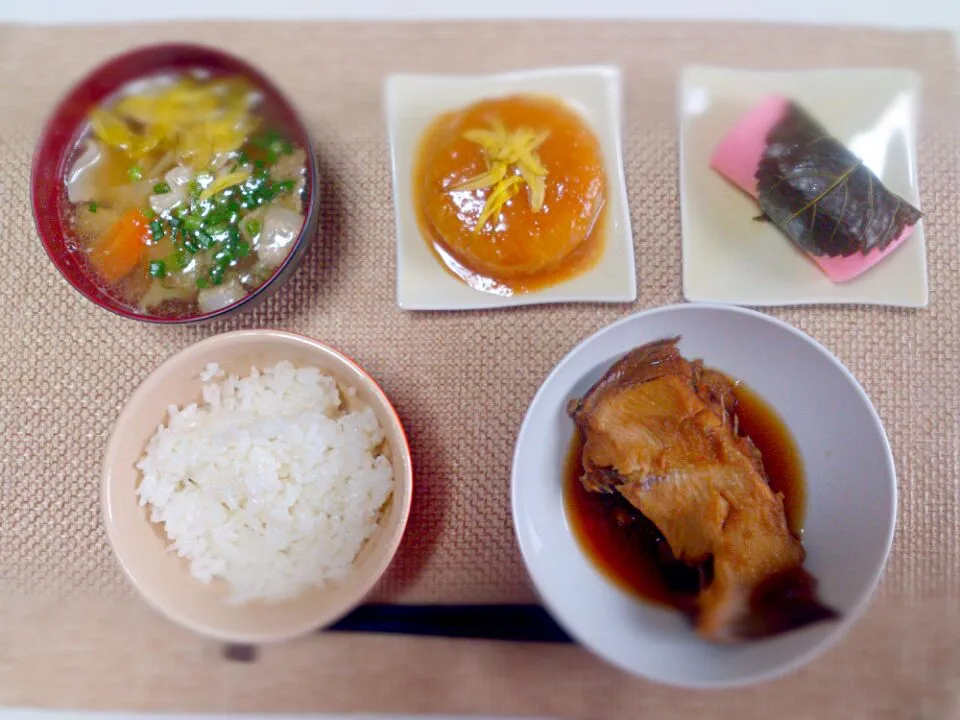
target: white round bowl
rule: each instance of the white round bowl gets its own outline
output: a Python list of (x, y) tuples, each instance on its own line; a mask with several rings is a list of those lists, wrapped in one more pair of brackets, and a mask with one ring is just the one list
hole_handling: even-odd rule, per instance
[[(515, 528), (526, 565), (547, 608), (572, 637), (604, 659), (630, 673), (666, 684), (695, 688), (717, 688), (743, 685), (779, 676), (804, 665), (840, 638), (862, 613), (882, 573), (893, 538), (896, 513), (896, 482), (893, 458), (879, 417), (857, 380), (831, 353), (807, 335), (772, 317), (742, 308), (704, 305), (677, 305), (647, 311), (622, 319), (584, 340), (555, 367), (532, 401), (518, 437), (512, 471), (512, 503)], [(566, 516), (563, 494), (564, 464), (574, 427), (566, 410), (569, 399), (582, 396), (620, 356), (641, 344), (680, 335), (680, 352), (688, 359), (702, 358), (706, 364), (748, 384), (778, 412), (798, 444), (805, 470), (807, 499), (804, 545), (807, 551), (806, 568), (818, 579), (821, 599), (841, 613), (841, 620), (816, 624), (778, 637), (721, 647), (700, 639), (679, 612), (646, 603), (616, 586), (584, 554)]]

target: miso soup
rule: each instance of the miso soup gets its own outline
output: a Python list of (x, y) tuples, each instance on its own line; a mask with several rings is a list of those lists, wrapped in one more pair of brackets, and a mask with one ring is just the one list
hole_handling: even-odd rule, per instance
[(156, 316), (175, 317), (214, 312), (242, 299), (264, 283), (289, 254), (304, 224), (304, 201), (307, 189), (307, 151), (292, 141), (293, 134), (272, 119), (260, 93), (243, 77), (186, 73), (158, 76), (131, 84), (90, 113), (65, 177), (74, 242), (103, 286), (131, 309)]

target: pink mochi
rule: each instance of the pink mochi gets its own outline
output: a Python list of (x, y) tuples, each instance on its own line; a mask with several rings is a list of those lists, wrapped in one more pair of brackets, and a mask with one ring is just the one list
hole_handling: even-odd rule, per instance
[[(710, 167), (756, 199), (757, 195), (757, 181), (755, 175), (766, 146), (766, 138), (769, 132), (783, 117), (790, 103), (789, 99), (776, 95), (766, 98), (742, 117), (719, 143), (710, 160)], [(908, 225), (899, 236), (883, 250), (875, 249), (865, 255), (858, 253), (848, 257), (834, 257), (809, 255), (833, 282), (843, 282), (854, 278), (868, 270), (894, 251), (913, 233), (914, 225)]]

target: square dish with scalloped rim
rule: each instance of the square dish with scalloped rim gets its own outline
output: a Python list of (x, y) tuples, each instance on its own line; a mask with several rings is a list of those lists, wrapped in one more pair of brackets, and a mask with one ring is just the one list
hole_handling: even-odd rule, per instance
[(758, 205), (709, 166), (711, 154), (736, 121), (762, 98), (775, 93), (794, 99), (866, 164), (890, 190), (920, 209), (917, 177), (916, 130), (921, 78), (911, 71), (891, 69), (851, 69), (771, 72), (692, 66), (683, 70), (679, 92), (681, 145), (680, 170), (684, 298), (690, 301), (755, 306), (826, 304), (870, 304), (922, 308), (928, 304), (927, 268), (923, 220), (918, 223), (911, 237), (880, 263), (852, 280), (835, 284), (772, 224), (754, 220), (760, 214)]
[[(621, 77), (617, 68), (599, 66), (543, 69), (491, 75), (392, 75), (385, 80), (384, 97), (389, 132), (394, 194), (397, 252), (397, 302), (401, 308), (411, 310), (463, 310), (549, 303), (587, 302), (604, 303), (633, 302), (637, 296), (635, 261), (622, 158), (621, 123)], [(416, 216), (412, 183), (416, 154), (424, 131), (437, 116), (485, 98), (521, 93), (547, 94), (564, 100), (582, 114), (598, 137), (603, 152), (608, 185), (605, 225), (606, 236), (603, 254), (594, 267), (576, 277), (536, 291), (505, 296), (478, 291), (453, 276), (440, 264), (421, 232)]]

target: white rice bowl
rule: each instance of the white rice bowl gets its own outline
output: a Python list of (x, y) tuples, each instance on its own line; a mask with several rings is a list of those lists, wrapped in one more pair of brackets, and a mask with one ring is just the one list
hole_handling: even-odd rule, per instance
[(281, 362), (261, 373), (254, 368), (248, 377), (227, 376), (214, 364), (202, 372), (202, 401), (182, 408), (170, 406), (168, 423), (157, 428), (136, 468), (143, 474), (136, 492), (141, 506), (148, 505), (151, 522), (162, 524), (172, 550), (188, 561), (193, 576), (206, 583), (220, 578), (229, 588), (229, 603), (241, 604), (256, 600), (274, 602), (289, 600), (305, 590), (343, 578), (378, 525), (379, 517), (393, 490), (393, 469), (383, 450), (384, 434), (372, 409), (344, 410), (340, 391), (334, 379), (314, 369)]

